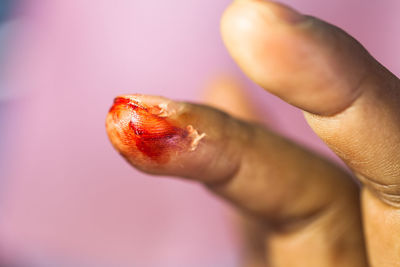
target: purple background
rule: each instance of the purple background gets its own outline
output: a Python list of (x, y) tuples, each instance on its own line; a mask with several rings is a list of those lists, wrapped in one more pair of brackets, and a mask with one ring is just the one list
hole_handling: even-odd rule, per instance
[[(207, 81), (222, 73), (237, 75), (248, 84), (249, 97), (275, 122), (275, 127), (284, 134), (325, 154), (331, 154), (308, 128), (300, 112), (258, 88), (243, 76), (224, 49), (219, 32), (219, 18), (230, 1), (197, 0), (142, 1), (136, 0), (31, 0), (22, 3), (13, 30), (6, 41), (7, 59), (1, 77), (0, 110), (2, 119), (2, 186), (0, 202), (0, 255), (22, 259), (32, 266), (74, 266), (237, 266), (239, 246), (231, 219), (231, 210), (198, 185), (180, 180), (151, 177), (140, 173), (126, 164), (111, 147), (105, 134), (104, 118), (114, 96), (123, 93), (141, 93), (162, 95), (175, 99), (198, 100)], [(377, 1), (353, 0), (328, 1), (306, 0), (284, 1), (305, 13), (320, 17), (343, 28), (360, 40), (375, 57), (396, 74), (400, 74), (400, 0)]]

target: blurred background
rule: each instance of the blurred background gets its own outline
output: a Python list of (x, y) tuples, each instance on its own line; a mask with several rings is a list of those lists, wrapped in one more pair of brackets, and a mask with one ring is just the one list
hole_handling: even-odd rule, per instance
[[(140, 93), (162, 95), (175, 99), (198, 101), (206, 84), (222, 74), (235, 76), (247, 86), (249, 97), (260, 110), (274, 122), (273, 127), (285, 135), (328, 156), (333, 156), (306, 125), (301, 113), (260, 89), (245, 78), (224, 49), (219, 32), (219, 19), (230, 0), (174, 0), (164, 1), (116, 0), (0, 0), (0, 266), (48, 267), (91, 266), (193, 267), (208, 266), (224, 267), (238, 266), (240, 254), (240, 241), (232, 219), (232, 210), (197, 184), (169, 178), (155, 178), (140, 173), (127, 165), (112, 148), (108, 141), (104, 127), (105, 116), (115, 96), (124, 93)], [(362, 42), (371, 53), (395, 74), (400, 75), (400, 15), (400, 0), (375, 1), (355, 0), (322, 1), (312, 0), (288, 0), (282, 1), (305, 13), (320, 17), (343, 28)]]

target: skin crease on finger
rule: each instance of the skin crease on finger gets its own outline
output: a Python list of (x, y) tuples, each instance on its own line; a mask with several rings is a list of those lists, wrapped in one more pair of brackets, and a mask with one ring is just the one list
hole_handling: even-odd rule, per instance
[[(261, 121), (262, 113), (258, 112), (253, 103), (248, 96), (243, 83), (234, 75), (226, 73), (221, 73), (211, 78), (206, 84), (202, 98), (206, 104), (219, 109), (237, 118), (249, 121)], [(234, 225), (239, 237), (241, 262), (238, 266), (249, 267), (266, 267), (266, 260), (268, 256), (265, 249), (265, 240), (268, 234), (269, 228), (262, 222), (255, 218), (241, 212), (233, 211), (228, 218)]]

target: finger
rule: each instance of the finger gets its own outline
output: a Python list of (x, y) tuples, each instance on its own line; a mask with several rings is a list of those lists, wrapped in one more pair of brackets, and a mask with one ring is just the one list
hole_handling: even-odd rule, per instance
[[(275, 3), (248, 0), (235, 2), (227, 11), (222, 22), (222, 31), (227, 47), (246, 73), (266, 89), (278, 95), (288, 102), (316, 115), (306, 114), (308, 121), (315, 131), (354, 169), (364, 176), (382, 185), (395, 185), (400, 183), (400, 154), (398, 153), (400, 146), (399, 96), (400, 92), (398, 79), (378, 64), (356, 41), (339, 29), (313, 18), (302, 16), (284, 6)], [(390, 193), (394, 193), (395, 189), (400, 189), (395, 186)], [(289, 22), (288, 17), (296, 19)]]
[[(155, 174), (180, 176), (205, 183), (210, 189), (231, 202), (243, 210), (268, 222), (279, 226), (289, 236), (293, 235), (296, 245), (286, 249), (287, 253), (295, 253), (290, 250), (296, 246), (305, 258), (298, 258), (298, 266), (304, 266), (304, 261), (311, 262), (308, 266), (333, 266), (339, 262), (343, 266), (364, 266), (364, 253), (359, 214), (358, 195), (358, 188), (343, 171), (317, 156), (266, 130), (260, 126), (243, 122), (209, 107), (194, 104), (174, 102), (158, 97), (130, 95), (117, 98), (107, 117), (107, 130), (111, 141), (115, 147), (133, 166), (146, 172)], [(294, 234), (302, 231), (294, 231), (295, 227), (308, 230), (305, 237), (300, 238)], [(275, 266), (285, 266), (285, 257), (274, 256), (280, 261)], [(311, 221), (314, 227), (307, 228)]]
[[(232, 56), (247, 75), (264, 88), (292, 104), (310, 112), (320, 114), (334, 114), (346, 108), (359, 94), (358, 87), (367, 68), (367, 52), (359, 47), (356, 41), (350, 38), (333, 26), (326, 24), (316, 19), (302, 15), (284, 5), (260, 0), (236, 0), (225, 12), (221, 22), (221, 31), (226, 47)], [(340, 52), (344, 57), (337, 58), (336, 52)], [(352, 72), (350, 76), (348, 72), (350, 68)]]
[(244, 86), (236, 77), (229, 75), (221, 75), (211, 80), (206, 87), (204, 94), (204, 100), (206, 104), (216, 108), (225, 112), (229, 114), (234, 117), (244, 120), (249, 121), (261, 121), (260, 113), (257, 112), (254, 104), (246, 93)]
[[(359, 43), (338, 28), (313, 18), (301, 15), (289, 8), (276, 3), (249, 0), (236, 2), (226, 11), (222, 24), (222, 32), (229, 51), (246, 73), (257, 83), (286, 101), (306, 111), (306, 119), (317, 134), (350, 166), (373, 193), (386, 203), (394, 207), (400, 206), (400, 156), (398, 152), (400, 147), (400, 84), (397, 78), (373, 59)], [(400, 215), (397, 209), (383, 205), (379, 216), (372, 217), (365, 213), (367, 233), (373, 233), (376, 226), (389, 235), (394, 233), (388, 223), (388, 218), (396, 218), (396, 226), (400, 227)], [(393, 248), (400, 242), (400, 236), (394, 240), (383, 236), (368, 237), (369, 241), (382, 248), (387, 244)], [(380, 258), (391, 262), (400, 262), (400, 250), (392, 249)], [(368, 197), (372, 194), (366, 194), (364, 205), (370, 205)], [(374, 261), (379, 255), (372, 255)]]
[[(221, 75), (211, 80), (207, 85), (204, 94), (204, 102), (211, 106), (219, 109), (235, 117), (251, 121), (261, 121), (250, 99), (246, 96), (244, 87), (238, 79), (231, 75)], [(235, 217), (232, 219), (235, 221), (240, 232), (240, 240), (242, 257), (240, 266), (249, 267), (262, 267), (266, 266), (266, 250), (265, 243), (267, 232), (267, 225), (264, 223), (246, 214), (240, 213), (235, 213)]]

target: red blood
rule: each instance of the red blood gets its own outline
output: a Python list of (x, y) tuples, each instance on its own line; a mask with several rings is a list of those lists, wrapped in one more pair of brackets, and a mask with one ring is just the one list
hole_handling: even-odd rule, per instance
[(116, 114), (120, 111), (126, 112), (128, 108), (131, 115), (128, 127), (123, 127), (120, 129), (124, 132), (121, 135), (125, 137), (123, 141), (129, 145), (135, 144), (137, 150), (150, 159), (160, 163), (164, 163), (168, 160), (170, 152), (181, 150), (188, 145), (188, 141), (186, 137), (188, 136), (188, 130), (174, 126), (168, 118), (160, 116), (157, 112), (160, 108), (152, 106), (148, 107), (138, 103), (131, 99), (122, 97), (119, 97), (114, 100), (114, 105), (110, 108), (110, 113)]

